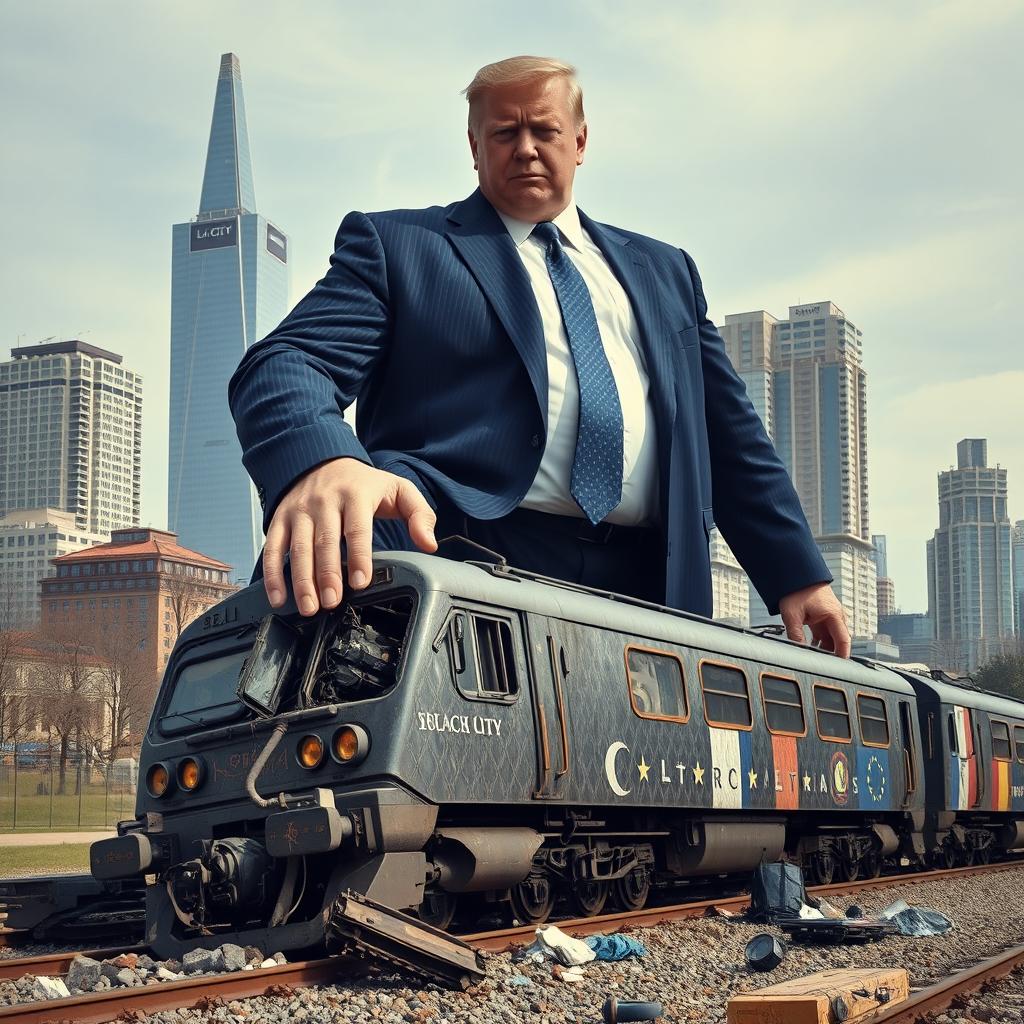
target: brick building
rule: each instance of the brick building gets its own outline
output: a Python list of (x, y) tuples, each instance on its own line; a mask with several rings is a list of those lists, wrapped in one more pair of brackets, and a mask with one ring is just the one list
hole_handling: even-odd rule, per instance
[(131, 528), (112, 531), (111, 541), (51, 559), (57, 576), (41, 580), (41, 614), (43, 634), (67, 627), (82, 627), (105, 634), (118, 633), (138, 639), (139, 649), (150, 652), (154, 671), (162, 672), (179, 633), (203, 611), (237, 589), (229, 580), (230, 566), (179, 545), (175, 533), (148, 528)]

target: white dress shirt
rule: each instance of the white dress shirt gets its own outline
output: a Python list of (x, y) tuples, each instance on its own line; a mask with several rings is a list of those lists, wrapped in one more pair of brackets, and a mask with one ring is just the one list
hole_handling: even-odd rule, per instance
[[(571, 202), (554, 220), (565, 252), (581, 274), (590, 293), (604, 349), (619, 393), (624, 429), (622, 491), (621, 502), (604, 520), (619, 525), (649, 525), (655, 521), (658, 500), (657, 447), (648, 373), (641, 345), (638, 325), (627, 296), (600, 250), (582, 227), (575, 203)], [(535, 224), (514, 219), (498, 212), (515, 244), (531, 282), (543, 325), (548, 376), (548, 409), (546, 442), (538, 472), (520, 506), (549, 513), (583, 518), (583, 512), (570, 494), (570, 480), (578, 430), (579, 390), (575, 367), (558, 302), (545, 261), (545, 246), (531, 235)]]

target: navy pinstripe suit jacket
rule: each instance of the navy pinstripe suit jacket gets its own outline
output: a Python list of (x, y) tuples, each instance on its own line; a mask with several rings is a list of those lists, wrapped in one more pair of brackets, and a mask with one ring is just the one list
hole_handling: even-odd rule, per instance
[[(339, 230), (329, 272), (270, 335), (247, 351), (228, 388), (246, 468), (257, 485), (267, 524), (280, 499), (300, 475), (323, 461), (346, 455), (413, 480), (433, 503), (442, 495), (475, 519), (498, 518), (518, 506), (535, 477), (543, 450), (547, 404), (546, 353), (541, 321), (526, 271), (502, 222), (480, 191), (450, 207), (347, 215)], [(660, 520), (667, 546), (666, 605), (708, 615), (712, 610), (708, 532), (716, 521), (772, 612), (780, 597), (815, 582), (831, 579), (811, 535), (793, 486), (726, 355), (722, 340), (710, 320), (695, 265), (686, 253), (654, 239), (596, 223), (581, 212), (581, 221), (606, 258), (630, 298), (642, 336), (659, 438)], [(356, 433), (343, 421), (342, 411), (358, 398)]]

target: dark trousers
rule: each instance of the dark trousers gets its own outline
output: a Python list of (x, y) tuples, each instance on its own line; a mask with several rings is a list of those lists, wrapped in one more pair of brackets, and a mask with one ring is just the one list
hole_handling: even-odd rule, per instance
[[(445, 542), (446, 537), (462, 537), (503, 557), (509, 565), (530, 572), (663, 604), (665, 600), (665, 552), (658, 529), (600, 524), (593, 526), (585, 519), (554, 515), (527, 509), (517, 509), (505, 517), (493, 520), (476, 520), (453, 508), (439, 508), (435, 535), (440, 543), (438, 555), (459, 560), (489, 560), (487, 555), (471, 545), (455, 540)], [(374, 548), (385, 550), (415, 550), (403, 522), (379, 520), (374, 525)]]

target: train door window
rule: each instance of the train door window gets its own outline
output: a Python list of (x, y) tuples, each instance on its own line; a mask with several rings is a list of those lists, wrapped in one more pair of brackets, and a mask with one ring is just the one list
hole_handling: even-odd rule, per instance
[(1002, 721), (992, 720), (990, 724), (991, 732), (993, 757), (998, 760), (1005, 761), (1011, 760), (1011, 749), (1008, 724)]
[(507, 620), (456, 610), (449, 622), (449, 639), (456, 682), (461, 693), (466, 697), (491, 700), (510, 701), (520, 692), (511, 624)]
[(890, 739), (886, 705), (884, 699), (866, 694), (857, 694), (857, 708), (862, 740), (866, 746), (889, 747)]
[(799, 683), (794, 679), (762, 672), (760, 680), (765, 717), (768, 730), (775, 734), (798, 736), (806, 735), (806, 725)]
[(813, 688), (816, 716), (817, 730), (820, 738), (837, 742), (850, 742), (852, 736), (847, 698), (845, 692), (837, 687), (815, 684)]
[(631, 704), (634, 711), (639, 717), (674, 721), (684, 723), (690, 718), (682, 665), (677, 655), (636, 647), (626, 647), (626, 664)]
[(958, 754), (958, 737), (954, 714), (953, 712), (948, 712), (948, 720), (949, 746), (951, 754)]
[(1013, 735), (1016, 758), (1019, 762), (1024, 763), (1024, 726), (1015, 725), (1013, 729)]
[(747, 678), (744, 672), (738, 667), (717, 662), (701, 661), (699, 667), (706, 721), (711, 725), (741, 729), (752, 729), (752, 716)]

